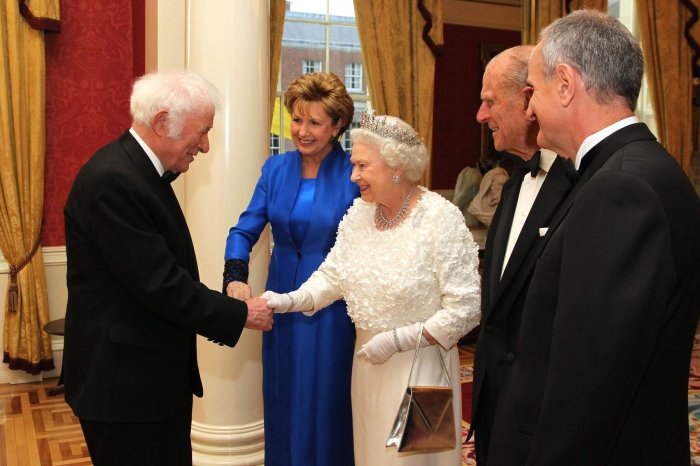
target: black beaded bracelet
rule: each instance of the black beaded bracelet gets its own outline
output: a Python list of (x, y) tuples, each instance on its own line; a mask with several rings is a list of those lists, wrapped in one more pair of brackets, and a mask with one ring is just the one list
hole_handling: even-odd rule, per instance
[(235, 281), (247, 283), (249, 271), (248, 263), (241, 259), (230, 259), (225, 262), (223, 277), (223, 293), (226, 293), (226, 289), (228, 284)]

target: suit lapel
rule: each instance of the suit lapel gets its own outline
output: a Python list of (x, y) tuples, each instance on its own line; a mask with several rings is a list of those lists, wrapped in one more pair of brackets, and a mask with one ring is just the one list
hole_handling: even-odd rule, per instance
[[(500, 290), (507, 289), (510, 283), (517, 274), (523, 262), (539, 237), (539, 227), (548, 227), (549, 221), (572, 187), (573, 183), (572, 173), (568, 173), (570, 169), (561, 157), (557, 157), (551, 167), (549, 172), (542, 185), (515, 245), (501, 280)], [(499, 292), (497, 299), (501, 296)]]
[(656, 139), (644, 123), (639, 123), (625, 127), (609, 136), (592, 148), (585, 157), (591, 157), (584, 172), (580, 174), (579, 180), (558, 209), (553, 217), (546, 235), (539, 241), (535, 243), (531, 253), (527, 255), (519, 272), (515, 275), (511, 287), (512, 292), (507, 293), (499, 304), (505, 309), (511, 308), (514, 301), (520, 291), (529, 281), (530, 274), (552, 236), (563, 222), (574, 203), (578, 193), (603, 165), (618, 151), (625, 145), (635, 141)]
[(496, 225), (492, 235), (488, 234), (487, 241), (492, 241), (492, 247), (486, 249), (492, 253), (491, 259), (485, 258), (485, 262), (491, 265), (485, 276), (490, 285), (489, 298), (490, 304), (495, 304), (496, 298), (500, 293), (501, 285), (501, 272), (502, 268), (513, 219), (522, 182), (526, 172), (518, 170), (513, 176), (513, 182), (509, 184), (509, 189), (504, 191), (492, 223)]
[[(145, 152), (131, 134), (127, 131), (120, 137), (119, 141), (132, 162), (146, 181), (153, 191), (161, 200), (177, 226), (179, 232), (183, 238), (182, 243), (188, 258), (188, 264), (180, 264), (186, 267), (195, 280), (199, 280), (196, 257), (191, 236), (183, 212), (171, 185), (160, 178), (157, 171)], [(173, 253), (177, 256), (176, 252)]]
[[(338, 183), (345, 183), (349, 175), (344, 174), (346, 161), (348, 156), (336, 142), (331, 152), (322, 160), (316, 179), (316, 187), (312, 207), (312, 211), (309, 221), (309, 225), (330, 225), (337, 224), (338, 220), (347, 209), (345, 205), (339, 206), (341, 203), (343, 190), (338, 187)], [(329, 236), (316, 232), (306, 235), (300, 248), (305, 251), (321, 251), (332, 245), (335, 240), (335, 229), (329, 228)], [(339, 207), (343, 212), (338, 212)]]

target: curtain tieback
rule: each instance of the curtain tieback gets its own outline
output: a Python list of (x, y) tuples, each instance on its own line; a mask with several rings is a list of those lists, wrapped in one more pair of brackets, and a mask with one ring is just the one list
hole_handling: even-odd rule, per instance
[(8, 288), (7, 294), (8, 310), (11, 312), (16, 312), (18, 305), (18, 289), (17, 276), (22, 269), (31, 262), (40, 244), (41, 236), (39, 236), (28, 256), (17, 265), (9, 264), (10, 282)]

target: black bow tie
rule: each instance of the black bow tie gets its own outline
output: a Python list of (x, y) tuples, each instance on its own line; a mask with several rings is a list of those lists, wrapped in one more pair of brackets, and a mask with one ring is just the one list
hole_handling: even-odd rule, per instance
[(525, 167), (530, 173), (532, 177), (536, 177), (539, 171), (540, 167), (540, 163), (541, 151), (537, 151), (530, 160), (526, 161)]
[(180, 173), (171, 172), (169, 171), (165, 171), (161, 177), (163, 181), (167, 183), (171, 183), (173, 181), (178, 177)]

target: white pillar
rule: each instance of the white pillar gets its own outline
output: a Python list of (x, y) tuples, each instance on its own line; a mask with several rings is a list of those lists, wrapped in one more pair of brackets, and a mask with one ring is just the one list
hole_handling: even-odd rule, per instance
[[(195, 244), (202, 281), (212, 288), (221, 288), (225, 239), (230, 228), (247, 205), (260, 173), (260, 168), (269, 152), (268, 92), (269, 70), (269, 16), (267, 3), (259, 0), (191, 0), (189, 14), (189, 68), (199, 72), (213, 82), (222, 93), (223, 107), (217, 114), (210, 140), (212, 149), (185, 178), (185, 212)], [(205, 391), (204, 399), (195, 399), (192, 430), (194, 464), (202, 465), (259, 465), (264, 461), (261, 348), (261, 333), (245, 330), (235, 349), (225, 349), (199, 338), (199, 360)], [(255, 293), (262, 293), (269, 257), (269, 241), (263, 239), (255, 252), (250, 268), (255, 274), (251, 283)]]
[[(157, 33), (147, 33), (147, 37), (157, 37), (157, 68), (187, 67), (201, 74), (218, 88), (222, 96), (222, 107), (217, 111), (210, 137), (210, 153), (198, 155), (187, 173), (174, 183), (192, 235), (202, 282), (213, 289), (221, 290), (225, 240), (230, 228), (247, 205), (269, 150), (268, 94), (269, 66), (269, 17), (267, 0), (150, 0), (147, 9), (157, 1)], [(204, 398), (194, 400), (192, 431), (193, 459), (195, 465), (259, 465), (264, 463), (261, 346), (261, 333), (245, 330), (235, 348), (220, 347), (200, 337), (198, 343), (199, 366), (204, 387)], [(266, 232), (251, 256), (249, 281), (255, 294), (263, 292), (269, 260), (269, 236)], [(153, 59), (147, 56), (147, 69), (153, 69)]]

